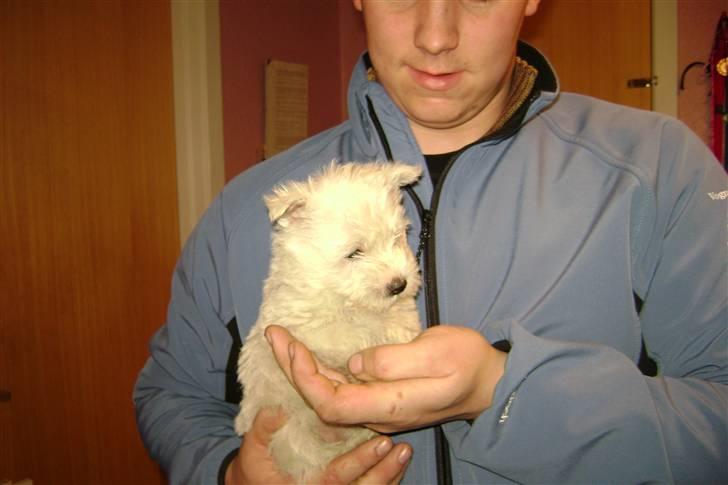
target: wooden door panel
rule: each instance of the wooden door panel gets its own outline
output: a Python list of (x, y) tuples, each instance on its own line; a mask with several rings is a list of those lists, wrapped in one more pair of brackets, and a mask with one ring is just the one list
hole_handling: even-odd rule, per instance
[(0, 275), (3, 286), (0, 296), (0, 388), (12, 391), (12, 401), (1, 404), (0, 478), (32, 478), (35, 483), (162, 483), (157, 466), (147, 457), (136, 431), (131, 394), (134, 380), (146, 357), (147, 340), (163, 320), (169, 295), (169, 279), (178, 251), (169, 2), (86, 1), (40, 2), (8, 0), (0, 3)]
[(542, 51), (554, 66), (560, 81), (562, 90), (590, 95), (603, 99), (644, 109), (651, 109), (651, 88), (627, 88), (627, 80), (637, 78), (651, 78), (651, 0), (543, 0), (537, 13), (525, 20), (521, 37)]

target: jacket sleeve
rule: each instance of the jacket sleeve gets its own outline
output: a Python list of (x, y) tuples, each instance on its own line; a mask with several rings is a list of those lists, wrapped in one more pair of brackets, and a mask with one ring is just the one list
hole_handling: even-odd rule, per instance
[(726, 259), (727, 242), (726, 173), (703, 144), (678, 124), (665, 127), (663, 147), (649, 186), (649, 243), (634, 264), (635, 289), (644, 301), (640, 319), (647, 348), (660, 367), (657, 377), (644, 377), (630, 358), (611, 348), (595, 344), (558, 341), (533, 334), (513, 320), (494, 325), (488, 338), (491, 342), (506, 339), (512, 343), (505, 375), (497, 387), (493, 406), (471, 424), (449, 423), (454, 453), (458, 458), (482, 466), (520, 483), (542, 482), (623, 483), (663, 482), (724, 483), (728, 481), (728, 419), (728, 327)]
[(219, 198), (206, 213), (186, 244), (174, 273), (166, 324), (153, 337), (150, 347), (151, 355), (139, 376), (134, 391), (137, 421), (141, 436), (150, 454), (166, 471), (170, 483), (217, 483), (220, 466), (226, 456), (240, 446), (240, 439), (234, 432), (233, 421), (239, 407), (225, 401), (225, 371), (233, 340), (225, 325), (230, 313), (227, 267), (227, 251), (221, 203)]

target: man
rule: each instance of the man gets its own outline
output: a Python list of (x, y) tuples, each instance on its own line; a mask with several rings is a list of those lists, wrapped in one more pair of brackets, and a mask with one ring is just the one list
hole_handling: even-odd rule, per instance
[(412, 483), (575, 482), (726, 481), (726, 414), (728, 370), (726, 347), (725, 197), (726, 175), (705, 147), (676, 120), (559, 92), (554, 72), (538, 52), (516, 41), (523, 17), (536, 12), (538, 0), (392, 0), (353, 0), (366, 22), (369, 49), (355, 70), (349, 93), (351, 120), (251, 169), (231, 183), (208, 211), (188, 243), (176, 272), (168, 321), (152, 342), (152, 357), (140, 376), (135, 393), (141, 436), (174, 482), (285, 483), (267, 455), (266, 440), (286, 419), (275, 410), (263, 411), (242, 441), (233, 434), (232, 421), (237, 411), (229, 373), (239, 341), (254, 323), (268, 264), (269, 227), (260, 197), (276, 183), (305, 176), (330, 161), (389, 159), (428, 166), (427, 176), (406, 192), (405, 204), (413, 224), (409, 244), (421, 250), (424, 289), (419, 299), (422, 320), (430, 326), (411, 344), (370, 349), (350, 359), (350, 371), (366, 384), (334, 384), (306, 348), (280, 327), (270, 327), (267, 333), (278, 361), (300, 393), (327, 423), (365, 424), (379, 431), (398, 432), (394, 440), (382, 436), (335, 460), (321, 478), (326, 483)]

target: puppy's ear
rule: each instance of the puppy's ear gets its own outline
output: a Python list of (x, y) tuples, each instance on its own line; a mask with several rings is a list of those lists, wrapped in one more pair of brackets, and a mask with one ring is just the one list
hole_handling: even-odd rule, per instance
[(422, 166), (411, 165), (400, 162), (393, 162), (385, 165), (387, 175), (394, 185), (401, 187), (409, 185), (417, 181), (422, 174)]
[(272, 193), (265, 195), (263, 199), (265, 204), (268, 209), (269, 219), (273, 224), (283, 228), (288, 227), (290, 223), (301, 217), (301, 213), (306, 203), (306, 197), (304, 189), (297, 182), (275, 187)]

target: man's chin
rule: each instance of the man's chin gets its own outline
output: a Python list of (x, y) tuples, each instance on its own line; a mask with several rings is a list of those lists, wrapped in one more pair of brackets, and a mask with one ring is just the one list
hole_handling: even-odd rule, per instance
[(414, 115), (409, 117), (410, 122), (415, 124), (423, 128), (431, 130), (444, 130), (456, 128), (462, 125), (468, 121), (466, 117), (454, 115), (446, 113), (429, 112), (431, 113), (422, 113), (421, 116)]

